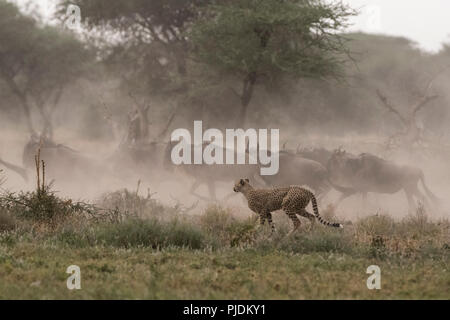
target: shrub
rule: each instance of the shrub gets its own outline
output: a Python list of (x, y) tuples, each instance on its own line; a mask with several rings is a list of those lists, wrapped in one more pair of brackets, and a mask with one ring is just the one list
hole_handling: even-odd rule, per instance
[(16, 228), (16, 221), (15, 217), (11, 215), (8, 211), (2, 208), (0, 208), (0, 233), (6, 231), (10, 231)]
[(104, 194), (97, 203), (98, 206), (104, 208), (108, 213), (110, 222), (119, 222), (129, 218), (136, 218), (155, 217), (163, 219), (169, 218), (173, 218), (178, 212), (177, 208), (170, 208), (159, 203), (156, 199), (152, 198), (152, 194), (147, 189), (147, 195), (143, 196), (139, 195), (139, 183), (136, 191), (132, 192), (127, 189), (122, 189), (117, 191)]
[(437, 224), (431, 222), (428, 217), (427, 213), (423, 204), (419, 202), (419, 205), (415, 213), (411, 214), (404, 218), (402, 222), (402, 226), (403, 232), (415, 237), (420, 236), (428, 235), (432, 235), (440, 231)]
[(169, 222), (163, 223), (154, 218), (146, 219), (130, 218), (118, 224), (103, 224), (94, 229), (96, 242), (99, 244), (126, 248), (139, 246), (156, 248), (168, 247), (172, 246), (179, 247), (185, 247), (193, 249), (199, 249), (205, 247), (205, 241), (204, 236), (200, 230), (193, 225), (176, 219)]
[(213, 205), (208, 207), (205, 211), (199, 218), (200, 225), (214, 243), (214, 246), (231, 246), (233, 247), (251, 243), (254, 239), (256, 230), (255, 227), (256, 225), (255, 216), (245, 219), (239, 219), (233, 216), (230, 210), (221, 207), (216, 205)]
[(395, 222), (390, 216), (383, 214), (377, 214), (358, 220), (356, 224), (356, 231), (358, 235), (363, 237), (367, 236), (371, 238), (375, 236), (386, 236), (390, 235), (394, 233)]
[(352, 244), (349, 238), (345, 237), (340, 231), (317, 229), (308, 233), (294, 234), (281, 240), (278, 246), (282, 250), (297, 253), (326, 252), (347, 253), (352, 252)]
[(3, 174), (3, 170), (1, 168), (0, 170), (0, 187), (5, 181), (5, 179), (2, 174)]
[(71, 215), (78, 214), (94, 215), (98, 213), (94, 206), (81, 202), (73, 203), (71, 199), (65, 199), (57, 197), (55, 192), (51, 191), (49, 186), (44, 189), (40, 189), (32, 192), (21, 192), (17, 194), (8, 192), (5, 192), (0, 198), (0, 208), (13, 215), (21, 218), (30, 219), (35, 221), (48, 222), (58, 222), (55, 220), (61, 220)]
[(65, 229), (57, 233), (55, 238), (59, 242), (67, 245), (71, 247), (84, 247), (91, 246), (95, 245), (95, 237), (89, 233), (89, 230), (81, 230)]
[(226, 237), (227, 229), (229, 225), (236, 221), (236, 218), (232, 216), (231, 212), (217, 205), (209, 206), (199, 218), (200, 225), (208, 234), (214, 235), (220, 238)]

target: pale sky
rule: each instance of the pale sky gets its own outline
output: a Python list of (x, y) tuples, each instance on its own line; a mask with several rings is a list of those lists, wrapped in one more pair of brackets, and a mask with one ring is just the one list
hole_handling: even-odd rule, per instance
[[(353, 31), (357, 30), (372, 33), (384, 34), (407, 37), (419, 43), (420, 48), (431, 51), (438, 51), (443, 43), (450, 43), (450, 0), (343, 0), (343, 2), (360, 11), (360, 16), (353, 19), (354, 25), (351, 29)], [(35, 5), (45, 17), (50, 17), (54, 9), (54, 0), (10, 0), (22, 4), (30, 1), (34, 7)]]
[(438, 51), (443, 43), (450, 43), (450, 0), (342, 0), (354, 8), (360, 8), (361, 15), (354, 20), (355, 24), (352, 29), (366, 31), (364, 32), (376, 33), (407, 37), (419, 43), (420, 48), (432, 51)]

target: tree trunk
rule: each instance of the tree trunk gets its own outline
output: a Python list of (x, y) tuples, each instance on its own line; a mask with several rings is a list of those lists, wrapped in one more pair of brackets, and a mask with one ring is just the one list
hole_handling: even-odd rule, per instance
[(36, 99), (36, 104), (35, 104), (42, 118), (43, 122), (43, 128), (41, 134), (43, 138), (47, 139), (52, 140), (53, 136), (53, 130), (51, 122), (50, 117), (46, 112), (44, 106), (44, 102), (40, 99)]
[[(256, 82), (257, 76), (256, 71), (253, 71), (248, 74), (244, 80), (242, 93), (241, 96), (241, 109), (239, 115), (238, 123), (243, 129), (246, 123), (247, 113), (249, 104), (253, 96), (254, 86)], [(269, 40), (271, 36), (271, 30), (267, 30), (259, 29), (255, 28), (254, 31), (260, 39), (261, 48), (266, 48)], [(260, 54), (259, 61), (261, 61), (262, 57)]]
[(137, 105), (137, 109), (139, 114), (140, 128), (139, 138), (139, 142), (148, 142), (149, 134), (149, 121), (148, 116), (149, 106), (143, 105), (145, 106), (139, 105)]
[(3, 73), (3, 78), (6, 82), (12, 91), (17, 97), (19, 100), (23, 109), (26, 120), (26, 123), (30, 134), (35, 134), (36, 132), (33, 127), (31, 117), (31, 109), (28, 103), (27, 98), (25, 93), (21, 91), (13, 79), (4, 74)]
[(53, 139), (54, 127), (53, 129), (52, 117), (55, 110), (61, 98), (64, 88), (63, 86), (60, 86), (57, 90), (54, 97), (53, 101), (48, 113), (47, 114), (47, 118), (45, 121), (44, 129), (43, 130), (43, 134), (45, 135), (47, 134), (50, 139)]
[(21, 102), (22, 107), (24, 112), (26, 123), (30, 134), (32, 135), (36, 134), (36, 132), (33, 127), (31, 116), (31, 113), (29, 105), (27, 101), (26, 96), (20, 96), (19, 99)]
[(244, 128), (244, 127), (246, 123), (247, 113), (248, 107), (253, 96), (254, 86), (256, 82), (256, 72), (252, 72), (248, 74), (244, 80), (243, 84), (243, 88), (241, 96), (241, 108), (239, 113), (239, 117), (237, 120), (238, 127), (240, 127)]

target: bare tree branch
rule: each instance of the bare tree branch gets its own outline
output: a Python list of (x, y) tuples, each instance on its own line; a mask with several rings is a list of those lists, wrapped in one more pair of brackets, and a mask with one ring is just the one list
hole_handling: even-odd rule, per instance
[(28, 181), (28, 177), (26, 169), (23, 168), (7, 162), (0, 159), (0, 164), (9, 169), (17, 173), (26, 181)]
[(158, 136), (158, 140), (162, 138), (166, 133), (170, 127), (176, 115), (176, 109), (169, 118), (164, 128)]
[(241, 100), (241, 96), (233, 87), (229, 86), (229, 88), (236, 97), (240, 100)]
[(413, 118), (414, 118), (417, 112), (424, 107), (430, 102), (440, 97), (438, 96), (440, 95), (435, 95), (431, 96), (426, 96), (421, 99), (416, 105), (413, 109), (412, 114)]
[(379, 98), (385, 107), (391, 112), (398, 116), (398, 117), (405, 126), (407, 125), (407, 121), (391, 104), (386, 97), (381, 93), (379, 89), (377, 89), (376, 92)]
[(413, 108), (412, 113), (412, 114), (414, 118), (417, 113), (417, 112), (421, 110), (426, 105), (430, 102), (438, 98), (440, 96), (436, 95), (428, 95), (428, 93), (431, 89), (436, 78), (446, 70), (450, 68), (450, 66), (447, 66), (447, 67), (440, 70), (433, 75), (430, 79), (427, 84), (425, 88), (424, 93), (421, 99)]

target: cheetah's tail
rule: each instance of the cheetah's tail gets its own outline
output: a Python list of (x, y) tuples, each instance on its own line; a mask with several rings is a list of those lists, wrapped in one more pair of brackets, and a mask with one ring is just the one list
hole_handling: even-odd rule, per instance
[(315, 215), (322, 224), (333, 227), (339, 228), (343, 228), (343, 225), (339, 223), (332, 223), (327, 221), (322, 218), (319, 214), (317, 203), (315, 196), (312, 194), (311, 200), (313, 209)]

